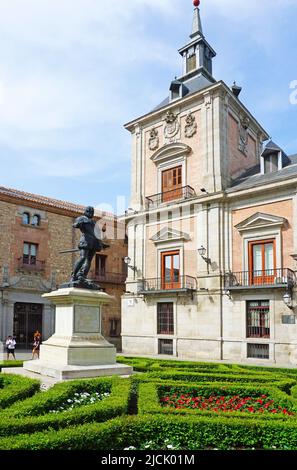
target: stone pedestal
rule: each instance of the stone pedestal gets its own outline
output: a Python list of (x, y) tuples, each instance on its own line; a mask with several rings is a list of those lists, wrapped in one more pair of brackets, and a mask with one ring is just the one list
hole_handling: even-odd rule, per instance
[(39, 360), (28, 361), (23, 364), (25, 370), (56, 378), (60, 380), (103, 376), (110, 375), (129, 375), (133, 372), (131, 367), (116, 363), (116, 348), (104, 339), (101, 333), (101, 306), (108, 303), (113, 298), (104, 292), (73, 288), (62, 288), (43, 296), (51, 301), (56, 307), (56, 322), (54, 335), (41, 345)]

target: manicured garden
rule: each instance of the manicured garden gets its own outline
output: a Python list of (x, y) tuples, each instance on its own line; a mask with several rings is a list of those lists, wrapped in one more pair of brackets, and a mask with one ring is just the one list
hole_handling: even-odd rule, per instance
[(252, 367), (235, 365), (198, 363), (121, 357), (119, 361), (133, 366), (136, 373), (130, 378), (101, 378), (66, 382), (58, 384), (46, 392), (40, 392), (40, 382), (13, 375), (0, 374), (0, 449), (47, 450), (52, 449), (99, 450), (168, 449), (172, 450), (239, 449), (266, 449), (297, 450), (297, 370)]

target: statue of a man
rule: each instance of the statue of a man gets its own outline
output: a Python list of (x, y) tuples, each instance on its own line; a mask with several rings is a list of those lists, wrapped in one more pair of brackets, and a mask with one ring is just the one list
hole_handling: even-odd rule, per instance
[[(89, 206), (86, 209), (83, 215), (77, 218), (73, 226), (75, 228), (79, 228), (82, 234), (79, 243), (78, 248), (80, 252), (80, 257), (75, 264), (72, 275), (71, 282), (78, 282), (79, 284), (91, 286), (92, 282), (87, 280), (87, 277), (90, 270), (92, 261), (96, 253), (108, 247), (96, 234), (95, 231), (96, 223), (93, 218), (94, 216), (94, 208)], [(106, 232), (106, 223), (102, 228), (102, 232)]]

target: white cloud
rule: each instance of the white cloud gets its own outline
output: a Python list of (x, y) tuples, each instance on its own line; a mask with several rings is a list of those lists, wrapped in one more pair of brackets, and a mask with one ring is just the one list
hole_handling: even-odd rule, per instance
[[(143, 30), (138, 20), (149, 9), (160, 15), (174, 16), (176, 10), (172, 7), (177, 0), (25, 0), (2, 0), (0, 4), (0, 79), (1, 86), (0, 124), (19, 130), (36, 132), (46, 130), (63, 129), (101, 122), (123, 122), (126, 118), (125, 111), (128, 93), (124, 93), (125, 86), (121, 80), (121, 75), (128, 74), (132, 63), (146, 64), (153, 61), (162, 62), (169, 65), (171, 46), (156, 40)], [(19, 145), (25, 143), (18, 140)]]
[[(167, 32), (178, 28), (181, 23), (189, 25), (181, 34), (185, 40), (191, 25), (191, 0), (0, 0), (0, 145), (19, 151), (26, 150), (20, 165), (28, 165), (33, 174), (52, 177), (65, 176), (75, 178), (81, 174), (89, 177), (92, 171), (108, 170), (115, 161), (129, 159), (128, 138), (121, 128), (122, 123), (133, 117), (134, 110), (140, 110), (142, 105), (145, 111), (162, 99), (175, 67), (178, 75), (179, 59), (177, 52), (179, 38), (173, 43), (162, 32), (162, 24)], [(233, 31), (245, 31), (250, 40), (264, 48), (268, 54), (274, 55), (271, 45), (281, 27), (282, 15), (289, 8), (296, 5), (296, 0), (202, 0), (201, 7), (205, 29), (215, 26), (223, 48), (225, 36)], [(168, 83), (158, 87), (158, 78), (149, 75), (150, 67), (157, 65), (159, 70), (168, 70)], [(243, 59), (227, 64), (229, 72), (244, 80)], [(55, 150), (66, 153), (64, 157), (59, 156), (55, 166), (49, 154)], [(121, 150), (108, 150), (107, 141), (117, 141)], [(217, 78), (224, 78), (224, 57), (218, 59), (222, 75)], [(234, 43), (233, 47), (238, 59), (242, 44)], [(74, 153), (76, 149), (81, 151), (84, 161)], [(34, 150), (40, 150), (39, 157), (35, 156)], [(277, 105), (279, 98), (275, 96), (273, 102)], [(34, 156), (28, 154), (31, 149)]]

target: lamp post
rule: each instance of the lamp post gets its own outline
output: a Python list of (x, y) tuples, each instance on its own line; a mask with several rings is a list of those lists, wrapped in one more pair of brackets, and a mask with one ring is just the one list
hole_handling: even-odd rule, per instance
[(137, 270), (136, 266), (131, 265), (131, 258), (127, 256), (127, 257), (124, 258), (124, 261), (125, 263), (128, 267), (129, 268), (135, 272), (137, 271)]
[(211, 259), (206, 256), (207, 251), (205, 247), (202, 245), (198, 250), (199, 255), (202, 257), (207, 264), (211, 264)]
[(289, 309), (293, 309), (294, 308), (293, 305), (292, 293), (287, 290), (283, 296), (283, 300), (285, 304)]

